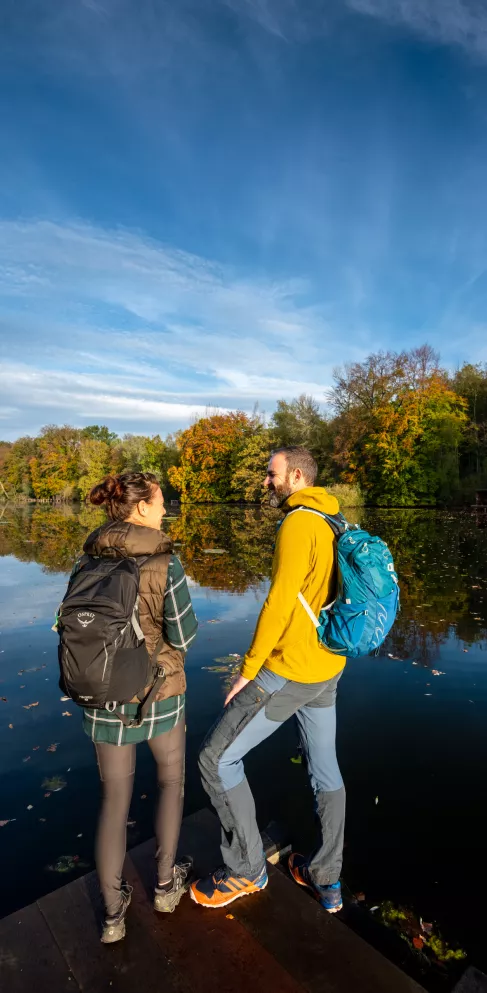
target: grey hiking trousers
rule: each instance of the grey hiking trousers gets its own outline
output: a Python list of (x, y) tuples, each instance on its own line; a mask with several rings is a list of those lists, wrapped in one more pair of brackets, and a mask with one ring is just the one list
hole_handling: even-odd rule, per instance
[(337, 882), (341, 873), (345, 815), (345, 790), (337, 761), (335, 748), (336, 718), (335, 704), (337, 684), (342, 673), (322, 683), (305, 684), (287, 680), (264, 667), (250, 683), (232, 699), (206, 738), (199, 755), (199, 766), (203, 785), (220, 819), (222, 830), (221, 850), (224, 862), (231, 872), (252, 879), (260, 873), (265, 863), (262, 841), (257, 825), (254, 800), (245, 774), (242, 760), (251, 749), (271, 735), (284, 722), (295, 714), (315, 798), (316, 810), (321, 826), (321, 844), (309, 862), (310, 875), (315, 883), (323, 885)]

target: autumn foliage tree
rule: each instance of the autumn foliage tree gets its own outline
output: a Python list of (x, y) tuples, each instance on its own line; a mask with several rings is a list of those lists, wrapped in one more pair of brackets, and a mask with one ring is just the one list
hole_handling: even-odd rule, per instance
[(243, 448), (254, 432), (254, 423), (245, 413), (240, 412), (225, 414), (216, 414), (198, 420), (189, 428), (178, 435), (177, 442), (180, 458), (180, 465), (170, 469), (168, 475), (171, 483), (181, 496), (181, 501), (208, 502), (229, 501), (236, 498), (232, 491), (232, 480)]
[(345, 482), (358, 483), (370, 501), (387, 505), (432, 504), (449, 498), (458, 487), (459, 473), (458, 455), (460, 442), (467, 423), (466, 401), (453, 391), (446, 375), (439, 367), (437, 355), (428, 346), (410, 352), (380, 354), (336, 372), (332, 399), (338, 414), (335, 457), (342, 470), (342, 477)]
[(38, 444), (38, 451), (29, 461), (33, 492), (37, 498), (48, 498), (60, 495), (74, 495), (79, 474), (79, 450), (81, 431), (69, 426), (57, 427), (52, 424), (42, 429)]

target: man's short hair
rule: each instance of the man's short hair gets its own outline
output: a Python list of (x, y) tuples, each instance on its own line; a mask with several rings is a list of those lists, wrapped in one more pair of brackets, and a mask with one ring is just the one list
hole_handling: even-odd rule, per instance
[(304, 479), (309, 486), (313, 486), (316, 480), (318, 473), (318, 467), (317, 463), (310, 451), (301, 446), (284, 446), (272, 451), (271, 455), (283, 454), (286, 461), (288, 472), (298, 469), (302, 471)]

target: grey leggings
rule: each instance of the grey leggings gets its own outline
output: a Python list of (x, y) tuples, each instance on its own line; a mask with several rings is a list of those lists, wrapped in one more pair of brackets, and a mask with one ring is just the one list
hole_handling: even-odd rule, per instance
[[(96, 838), (95, 859), (107, 916), (115, 915), (120, 907), (122, 875), (126, 849), (126, 828), (133, 788), (136, 758), (136, 744), (117, 745), (105, 743), (95, 743), (98, 765), (103, 788), (103, 797)], [(158, 880), (161, 884), (170, 880), (175, 860), (182, 816), (184, 791), (185, 722), (184, 717), (170, 731), (164, 732), (147, 742), (156, 761), (159, 793), (155, 822), (157, 849)]]

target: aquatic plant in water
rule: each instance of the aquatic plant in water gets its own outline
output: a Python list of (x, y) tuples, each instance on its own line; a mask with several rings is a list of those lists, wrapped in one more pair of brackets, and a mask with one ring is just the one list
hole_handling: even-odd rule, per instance
[(394, 905), (392, 901), (384, 901), (375, 909), (375, 915), (385, 926), (393, 928), (410, 947), (413, 951), (424, 956), (429, 963), (446, 965), (464, 960), (467, 956), (463, 949), (451, 947), (439, 934), (434, 932), (434, 925), (425, 923), (422, 918), (418, 918), (414, 912), (408, 908)]
[(67, 786), (67, 781), (60, 776), (53, 776), (55, 777), (46, 778), (42, 784), (42, 788), (50, 791), (51, 792), (56, 792), (61, 790)]

